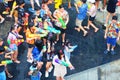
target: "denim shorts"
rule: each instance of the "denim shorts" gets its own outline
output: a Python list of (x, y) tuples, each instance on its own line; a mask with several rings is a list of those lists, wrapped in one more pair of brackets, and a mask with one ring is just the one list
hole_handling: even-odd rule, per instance
[(112, 44), (110, 45), (115, 46), (116, 44), (116, 38), (113, 38), (107, 37), (107, 44)]
[(11, 43), (10, 48), (14, 51), (18, 50), (18, 48), (16, 44), (12, 44)]

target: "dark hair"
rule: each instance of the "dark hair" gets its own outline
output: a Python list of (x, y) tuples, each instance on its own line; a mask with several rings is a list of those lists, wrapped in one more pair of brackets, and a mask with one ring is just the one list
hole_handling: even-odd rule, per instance
[(113, 16), (112, 19), (113, 20), (118, 20), (118, 17), (117, 16)]
[(34, 60), (32, 63), (32, 65), (34, 68), (37, 67), (38, 64), (37, 61)]
[(59, 5), (59, 8), (64, 8), (64, 6), (63, 5)]
[(87, 0), (80, 0), (84, 3), (86, 3)]
[(5, 50), (5, 48), (1, 46), (0, 47), (0, 52), (4, 52)]
[(18, 1), (18, 5), (21, 5), (25, 3), (25, 1), (23, 0), (18, 0), (20, 1), (16, 0)]
[(42, 50), (44, 45), (42, 40), (36, 40), (35, 43), (35, 45), (38, 49), (40, 52)]
[(46, 3), (50, 0), (42, 0), (42, 3)]
[(29, 22), (28, 25), (29, 29), (30, 28), (34, 26), (34, 22)]
[(63, 50), (59, 50), (57, 53), (59, 59), (62, 59), (61, 55), (65, 54), (63, 52)]
[(34, 13), (31, 17), (32, 20), (36, 18), (36, 15)]

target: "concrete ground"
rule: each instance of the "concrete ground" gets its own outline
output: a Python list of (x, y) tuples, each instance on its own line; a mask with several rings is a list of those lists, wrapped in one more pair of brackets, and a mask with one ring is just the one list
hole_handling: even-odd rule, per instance
[[(104, 31), (102, 27), (101, 21), (103, 20), (103, 17), (99, 17), (102, 16), (102, 13), (97, 15), (96, 17), (97, 21), (95, 21), (95, 25), (99, 28), (99, 30), (96, 34), (92, 28), (88, 31), (88, 35), (85, 37), (81, 36), (83, 35), (82, 31), (78, 33), (78, 32), (74, 30), (75, 25), (76, 11), (74, 6), (72, 9), (67, 9), (67, 5), (65, 5), (65, 9), (69, 12), (70, 18), (70, 19), (67, 30), (66, 34), (66, 38), (70, 40), (73, 45), (77, 44), (78, 46), (78, 48), (72, 53), (71, 58), (71, 63), (75, 66), (75, 70), (70, 71), (68, 68), (68, 74), (66, 76), (83, 71), (91, 68), (105, 64), (112, 61), (116, 60), (120, 58), (120, 47), (117, 45), (115, 50), (116, 52), (115, 56), (110, 54), (106, 55), (103, 53), (106, 48), (106, 41), (103, 37), (104, 35)], [(6, 79), (9, 80), (29, 80), (29, 75), (28, 77), (27, 73), (29, 69), (30, 64), (26, 61), (27, 57), (26, 59), (27, 51), (27, 47), (24, 47), (22, 44), (19, 48), (19, 58), (21, 62), (20, 64), (14, 64), (8, 65), (9, 69), (9, 70), (14, 77), (11, 79)], [(11, 20), (7, 20), (9, 21), (6, 21), (2, 24), (0, 26), (0, 37), (1, 35), (4, 39), (10, 27), (11, 26), (13, 21)], [(45, 70), (44, 66), (42, 70), (41, 70), (43, 74), (41, 80), (55, 80), (55, 78), (52, 73), (49, 74), (51, 75), (47, 78), (44, 77), (44, 70)], [(50, 9), (53, 10), (53, 5), (50, 5)], [(61, 41), (60, 40), (58, 45), (60, 45)], [(59, 48), (61, 47), (57, 46), (55, 47)], [(96, 74), (97, 72), (93, 70)], [(73, 80), (77, 80), (79, 79), (75, 79)], [(84, 80), (83, 78), (82, 80)], [(101, 20), (98, 20), (99, 19)]]

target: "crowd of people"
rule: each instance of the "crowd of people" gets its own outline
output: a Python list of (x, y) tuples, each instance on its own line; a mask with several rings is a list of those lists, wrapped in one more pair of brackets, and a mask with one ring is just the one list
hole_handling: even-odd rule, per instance
[[(1, 2), (0, 3), (0, 23), (4, 23), (5, 19), (3, 15), (7, 15), (7, 17), (14, 18), (14, 23), (11, 27), (9, 33), (8, 31), (7, 40), (8, 45), (7, 49), (6, 47), (7, 44), (4, 44), (4, 42), (2, 38), (0, 38), (0, 80), (6, 80), (6, 78), (5, 71), (10, 79), (11, 78), (13, 77), (9, 72), (7, 68), (7, 64), (9, 64), (9, 62), (3, 63), (1, 62), (9, 58), (13, 63), (18, 63), (16, 64), (22, 63), (18, 59), (18, 54), (19, 54), (18, 50), (18, 46), (22, 44), (23, 42), (27, 43), (28, 47), (27, 58), (27, 62), (31, 63), (28, 74), (31, 78), (31, 80), (40, 80), (40, 78), (42, 74), (40, 71), (44, 63), (44, 61), (46, 61), (45, 72), (45, 77), (49, 77), (49, 72), (51, 72), (53, 68), (53, 64), (54, 66), (54, 71), (53, 75), (56, 76), (56, 80), (64, 80), (64, 77), (67, 73), (67, 69), (65, 68), (69, 67), (71, 70), (75, 69), (71, 62), (70, 61), (70, 55), (78, 45), (71, 45), (70, 40), (66, 39), (66, 35), (67, 25), (70, 19), (69, 17), (69, 13), (64, 8), (63, 4), (66, 3), (66, 0), (42, 0), (42, 3), (39, 2), (39, 0), (30, 0), (31, 4), (31, 7), (28, 7), (26, 11), (25, 5), (26, 5), (24, 0), (5, 0)], [(95, 19), (97, 12), (99, 9), (98, 5), (100, 0), (74, 0), (74, 5), (76, 9), (77, 15), (76, 19), (75, 24), (76, 27), (74, 29), (78, 31), (79, 33), (82, 29), (83, 33), (84, 38), (87, 34), (88, 36), (88, 31), (90, 27), (94, 28), (95, 33), (99, 31), (99, 29), (93, 22)], [(103, 52), (106, 54), (111, 51), (111, 54), (115, 54), (114, 48), (115, 48), (116, 43), (119, 39), (120, 35), (120, 25), (118, 22), (116, 14), (115, 15), (117, 5), (116, 5), (118, 1), (116, 0), (103, 0), (103, 5), (102, 9), (105, 9), (106, 3), (107, 1), (107, 10), (108, 14), (105, 21), (104, 26), (106, 27), (105, 34), (104, 38), (107, 40), (107, 49)], [(56, 49), (55, 47), (60, 39), (60, 35), (62, 36), (62, 40), (61, 49), (57, 50)], [(48, 6), (48, 5), (53, 3), (55, 4), (55, 8), (54, 12), (51, 12)], [(68, 8), (72, 8), (70, 0), (68, 0)], [(82, 24), (84, 20), (87, 20), (88, 24), (84, 25)], [(111, 14), (112, 16), (112, 20), (109, 19)], [(112, 45), (112, 47), (110, 50), (110, 45)]]

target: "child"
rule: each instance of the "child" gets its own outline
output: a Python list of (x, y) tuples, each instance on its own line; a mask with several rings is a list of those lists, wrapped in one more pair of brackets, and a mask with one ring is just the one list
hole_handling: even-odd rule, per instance
[(99, 30), (93, 23), (94, 20), (96, 16), (97, 9), (95, 5), (95, 0), (90, 0), (89, 3), (90, 1), (90, 6), (91, 6), (89, 11), (88, 12), (89, 15), (88, 26), (85, 28), (89, 29), (90, 26), (94, 28), (94, 32), (97, 32)]
[(85, 30), (83, 26), (81, 26), (81, 25), (83, 21), (87, 16), (87, 13), (88, 7), (86, 3), (86, 0), (81, 0), (80, 5), (82, 6), (79, 6), (75, 4), (76, 10), (78, 14), (77, 13), (76, 24), (77, 27), (75, 27), (75, 31), (76, 29), (79, 33), (80, 31), (81, 30), (82, 30), (84, 34), (82, 35), (85, 36), (86, 36), (88, 32)]
[(117, 16), (113, 16), (112, 19), (112, 20), (109, 25), (109, 26), (106, 27), (104, 38), (107, 39), (107, 48), (104, 52), (104, 54), (108, 54), (108, 53), (110, 50), (110, 46), (112, 46), (111, 49), (111, 54), (115, 55), (113, 54), (115, 54), (114, 49), (116, 45), (116, 41), (118, 41), (120, 37), (120, 29), (118, 25), (116, 24), (118, 24), (117, 20)]
[(15, 63), (19, 63), (21, 62), (17, 59), (18, 55), (18, 44), (15, 43), (15, 40), (16, 42), (19, 38), (23, 38), (23, 36), (19, 35), (17, 31), (17, 27), (13, 26), (12, 26), (7, 38), (7, 41), (10, 41), (10, 45), (9, 43), (10, 48), (14, 51), (14, 54), (12, 54), (12, 59)]

